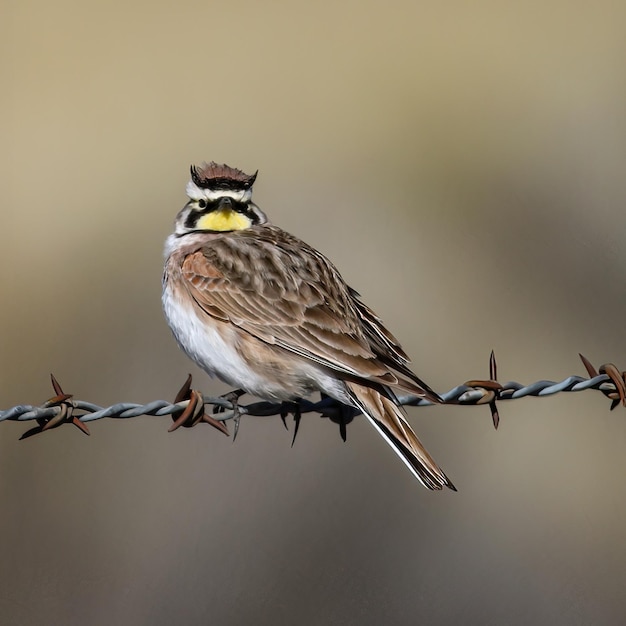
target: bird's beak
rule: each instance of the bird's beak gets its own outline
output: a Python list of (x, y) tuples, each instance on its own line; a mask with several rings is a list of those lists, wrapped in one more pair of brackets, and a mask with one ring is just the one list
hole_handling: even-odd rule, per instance
[(216, 210), (226, 212), (231, 211), (233, 210), (233, 206), (232, 199), (229, 197), (222, 197), (219, 201), (218, 209)]

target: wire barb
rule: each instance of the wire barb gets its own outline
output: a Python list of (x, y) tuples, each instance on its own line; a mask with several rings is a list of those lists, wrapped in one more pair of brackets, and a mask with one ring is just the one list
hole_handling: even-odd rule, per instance
[[(62, 388), (52, 373), (50, 375), (53, 389), (56, 395), (48, 400), (42, 405), (41, 409), (53, 409), (52, 414), (45, 414), (44, 410), (40, 415), (33, 418), (37, 421), (38, 425), (24, 433), (19, 440), (25, 439), (50, 429), (55, 428), (64, 423), (69, 423), (74, 425), (87, 435), (90, 435), (89, 429), (78, 417), (74, 415), (75, 404), (71, 401), (73, 395), (64, 393)], [(0, 411), (0, 421), (2, 419)]]
[[(189, 428), (201, 423), (206, 423), (229, 436), (225, 422), (233, 418), (236, 424), (243, 415), (260, 416), (280, 416), (285, 426), (288, 413), (293, 413), (295, 424), (292, 445), (298, 432), (301, 414), (316, 413), (338, 424), (342, 440), (346, 440), (346, 426), (360, 412), (323, 394), (318, 402), (301, 399), (296, 404), (290, 403), (257, 402), (242, 406), (238, 399), (243, 393), (240, 389), (220, 397), (208, 397), (191, 387), (192, 379), (191, 374), (176, 395), (174, 403), (158, 400), (147, 404), (119, 403), (105, 408), (92, 403), (73, 399), (74, 395), (65, 393), (55, 377), (50, 375), (55, 395), (40, 406), (20, 405), (0, 411), (0, 421), (36, 421), (38, 425), (24, 433), (19, 439), (25, 439), (65, 424), (72, 424), (89, 436), (86, 422), (107, 418), (124, 419), (147, 415), (171, 417), (170, 432), (182, 427)], [(591, 389), (600, 390), (611, 402), (611, 411), (619, 405), (626, 406), (626, 372), (620, 370), (612, 363), (603, 364), (597, 369), (583, 355), (579, 355), (589, 377), (571, 376), (560, 382), (542, 380), (526, 385), (513, 381), (502, 384), (497, 381), (497, 363), (493, 350), (489, 362), (489, 380), (471, 379), (441, 395), (445, 405), (488, 405), (494, 429), (499, 427), (500, 417), (496, 402), (517, 399), (528, 396), (543, 397), (562, 392), (575, 392)], [(432, 402), (413, 395), (399, 395), (399, 404), (415, 406), (433, 406)], [(213, 413), (206, 414), (206, 405), (213, 405)]]
[(206, 414), (204, 410), (205, 401), (201, 392), (191, 389), (192, 377), (190, 373), (187, 379), (175, 397), (175, 404), (187, 402), (187, 406), (182, 411), (180, 415), (176, 418), (172, 413), (172, 418), (173, 424), (169, 427), (168, 432), (173, 432), (181, 426), (188, 428), (192, 427), (201, 422), (206, 422), (229, 437), (229, 432), (227, 427), (223, 421), (218, 421), (211, 416)]

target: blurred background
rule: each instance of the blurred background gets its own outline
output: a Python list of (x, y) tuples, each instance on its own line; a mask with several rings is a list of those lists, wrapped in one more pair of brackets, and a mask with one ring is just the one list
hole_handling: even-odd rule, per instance
[[(400, 339), (420, 376), (442, 392), (468, 379), (487, 377), (490, 350), (498, 355), (500, 379), (527, 382), (584, 373), (578, 351), (597, 365), (611, 360), (626, 367), (626, 337), (623, 329), (626, 202), (626, 4), (618, 2), (316, 2), (47, 2), (4, 2), (0, 36), (2, 46), (0, 248), (0, 407), (41, 403), (52, 395), (50, 372), (76, 397), (105, 405), (173, 398), (189, 371), (205, 393), (224, 393), (179, 352), (159, 308), (163, 242), (181, 205), (190, 164), (213, 159), (259, 175), (254, 198), (273, 221), (325, 252)], [(206, 426), (167, 435), (168, 418), (94, 422), (89, 439), (70, 426), (18, 443), (31, 424), (0, 424), (0, 623), (5, 624), (623, 624), (625, 620), (626, 417), (597, 392), (500, 403), (501, 427), (495, 432), (486, 407), (411, 408), (411, 423), (460, 491), (434, 494), (421, 488), (363, 418), (351, 423), (345, 445), (334, 423), (306, 415), (294, 448), (278, 417), (245, 419), (236, 443)]]

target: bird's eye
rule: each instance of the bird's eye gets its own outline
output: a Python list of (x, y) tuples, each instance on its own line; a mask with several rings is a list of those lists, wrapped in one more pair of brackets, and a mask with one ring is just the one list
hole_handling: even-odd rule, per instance
[(199, 209), (200, 208), (202, 209), (206, 208), (207, 204), (206, 200), (202, 199), (201, 198), (198, 202)]

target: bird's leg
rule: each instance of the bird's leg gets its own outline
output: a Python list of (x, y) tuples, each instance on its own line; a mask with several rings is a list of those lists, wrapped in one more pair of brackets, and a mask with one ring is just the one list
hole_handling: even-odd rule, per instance
[(282, 403), (280, 416), (286, 429), (288, 429), (286, 421), (286, 418), (289, 413), (292, 413), (295, 425), (291, 446), (293, 447), (298, 431), (301, 419), (301, 414), (300, 399), (293, 401), (286, 401)]
[[(242, 389), (235, 389), (219, 397), (231, 403), (233, 415), (232, 418), (234, 422), (233, 441), (234, 442), (238, 434), (240, 420), (242, 415), (239, 409), (239, 398), (247, 392)], [(221, 413), (225, 411), (225, 407), (221, 405), (214, 405), (214, 413)]]

